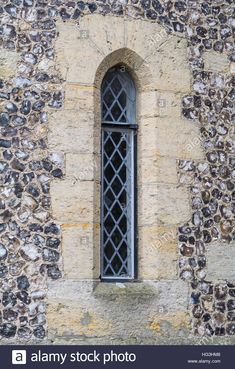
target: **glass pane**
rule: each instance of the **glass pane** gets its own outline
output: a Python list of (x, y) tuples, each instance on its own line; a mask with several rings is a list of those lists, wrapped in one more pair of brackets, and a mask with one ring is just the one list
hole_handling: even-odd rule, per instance
[(111, 112), (113, 119), (113, 121), (119, 121), (119, 119), (120, 119), (122, 115), (122, 111), (117, 102), (116, 102), (113, 107), (112, 106)]
[(131, 169), (132, 157), (132, 131), (128, 132), (105, 130), (103, 132), (103, 187), (103, 200), (102, 204), (103, 208), (102, 237), (104, 243), (103, 256), (103, 277), (107, 277), (111, 275), (116, 278), (130, 278), (133, 268), (131, 264), (131, 254), (134, 251), (131, 249), (132, 239), (132, 201), (133, 197), (131, 191), (132, 185), (132, 173)]
[(120, 218), (119, 222), (119, 226), (123, 233), (124, 234), (126, 234), (127, 230), (127, 219), (125, 215), (124, 215)]
[(110, 108), (110, 107), (114, 101), (115, 100), (115, 96), (113, 94), (110, 89), (108, 89), (103, 98), (103, 100), (105, 104), (108, 107), (106, 108)]
[(115, 250), (112, 245), (111, 242), (108, 242), (106, 246), (105, 247), (105, 253), (108, 260), (110, 260), (112, 257)]
[(119, 102), (123, 110), (124, 109), (125, 109), (127, 101), (126, 97), (126, 93), (123, 91), (119, 97)]
[(119, 256), (119, 255), (116, 254), (112, 262), (112, 265), (115, 272), (117, 274), (119, 273), (121, 268), (122, 268), (122, 262)]
[(130, 83), (126, 83), (128, 82), (121, 76), (117, 75), (112, 72), (109, 76), (108, 80), (105, 81), (102, 86), (102, 118), (103, 122), (116, 123), (127, 123), (127, 99), (128, 91), (127, 91), (130, 87)]
[(122, 236), (123, 236), (121, 232), (117, 229), (119, 228), (115, 228), (114, 232), (112, 234), (111, 238), (113, 243), (116, 248), (117, 248), (122, 240)]
[(111, 88), (115, 95), (116, 96), (118, 96), (119, 93), (122, 88), (122, 86), (118, 78), (118, 75), (117, 77), (113, 77), (115, 78), (113, 79), (111, 84)]
[(123, 261), (126, 260), (127, 256), (127, 246), (125, 242), (124, 241), (119, 249), (119, 253), (122, 258)]
[(102, 210), (101, 229), (102, 251), (102, 269), (101, 273), (103, 278), (108, 278), (125, 279), (134, 278), (134, 267), (133, 263), (134, 257), (134, 203), (134, 161), (133, 139), (134, 135), (133, 131), (128, 125), (132, 123), (136, 125), (135, 116), (135, 87), (128, 73), (124, 72), (120, 72), (120, 68), (113, 67), (106, 75), (101, 87), (102, 115), (102, 195), (101, 206)]
[(107, 168), (106, 166), (104, 173), (106, 179), (107, 177), (108, 182), (109, 181), (114, 177), (114, 173), (115, 173), (111, 165), (109, 164), (108, 163)]

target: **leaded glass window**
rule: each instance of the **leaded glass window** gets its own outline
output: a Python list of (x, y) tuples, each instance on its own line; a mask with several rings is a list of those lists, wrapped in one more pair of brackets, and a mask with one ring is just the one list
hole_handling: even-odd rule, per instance
[(121, 68), (117, 66), (108, 71), (103, 81), (101, 89), (102, 113), (102, 158), (101, 205), (101, 278), (104, 280), (111, 279), (130, 280), (135, 278), (135, 253), (136, 249), (135, 230), (136, 208), (135, 210), (136, 184), (135, 172), (136, 164), (136, 92), (134, 83), (129, 73)]

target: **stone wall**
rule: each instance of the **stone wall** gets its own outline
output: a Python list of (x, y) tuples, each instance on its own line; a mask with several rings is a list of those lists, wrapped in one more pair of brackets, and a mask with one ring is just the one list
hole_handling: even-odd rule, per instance
[[(107, 1), (79, 2), (55, 0), (14, 0), (1, 2), (0, 11), (1, 23), (0, 80), (1, 170), (1, 223), (0, 266), (2, 310), (0, 336), (9, 342), (41, 340), (57, 343), (179, 343), (198, 342), (198, 335), (202, 337), (201, 343), (209, 343), (204, 337), (219, 338), (218, 342), (225, 343), (235, 334), (234, 313), (235, 307), (233, 274), (227, 260), (234, 257), (234, 130), (234, 5), (232, 1)], [(138, 133), (139, 241), (139, 282), (128, 284), (105, 284), (99, 282), (99, 88), (105, 72), (118, 61), (131, 69), (138, 88)], [(225, 248), (227, 253), (222, 263), (220, 249)], [(177, 253), (177, 241), (179, 245), (179, 257)]]
[[(199, 128), (189, 129), (181, 113), (180, 99), (190, 90), (190, 78), (186, 57), (186, 42), (182, 38), (165, 34), (157, 48), (150, 49), (147, 40), (152, 34), (161, 34), (165, 29), (161, 26), (141, 20), (134, 20), (93, 14), (82, 18), (78, 27), (72, 23), (57, 22), (57, 28), (59, 35), (55, 44), (56, 64), (64, 81), (65, 92), (63, 108), (53, 114), (49, 120), (49, 149), (62, 152), (65, 159), (64, 179), (53, 181), (51, 189), (52, 211), (55, 221), (61, 225), (62, 232), (63, 281), (54, 282), (48, 293), (48, 308), (50, 339), (58, 343), (66, 337), (75, 342), (116, 342), (155, 342), (163, 333), (157, 314), (160, 310), (161, 321), (174, 319), (175, 325), (172, 329), (177, 337), (177, 331), (188, 329), (189, 321), (186, 302), (184, 307), (181, 300), (188, 301), (188, 287), (178, 280), (177, 246), (177, 227), (190, 216), (190, 211), (187, 192), (184, 188), (178, 188), (176, 165), (177, 160), (186, 155), (181, 141), (199, 138)], [(122, 284), (120, 288), (113, 284), (100, 283), (99, 249), (100, 217), (99, 203), (100, 163), (100, 88), (103, 77), (109, 68), (118, 63), (131, 70), (137, 86), (138, 161), (138, 283)], [(203, 158), (203, 150), (198, 150), (189, 157)], [(185, 79), (177, 78), (176, 70), (185, 75)], [(72, 289), (79, 292), (67, 293), (70, 284)], [(81, 32), (86, 33), (86, 38), (80, 38)], [(162, 70), (161, 74), (154, 74), (157, 69)], [(176, 316), (181, 316), (178, 324)], [(163, 106), (166, 101), (170, 106)], [(177, 134), (181, 128), (182, 135)], [(158, 297), (163, 294), (160, 302)]]

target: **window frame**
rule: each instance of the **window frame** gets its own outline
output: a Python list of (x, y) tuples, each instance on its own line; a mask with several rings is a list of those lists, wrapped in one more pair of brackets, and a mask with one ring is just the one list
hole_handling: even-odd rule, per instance
[[(138, 127), (137, 122), (137, 92), (135, 84), (131, 74), (125, 68), (123, 72), (123, 67), (118, 65), (109, 69), (106, 73), (102, 81), (100, 93), (101, 99), (101, 170), (100, 193), (100, 269), (100, 278), (102, 282), (133, 282), (137, 280), (137, 242), (138, 238), (137, 233), (137, 131)], [(114, 275), (110, 276), (104, 275), (104, 244), (103, 240), (104, 226), (104, 168), (103, 164), (104, 154), (104, 132), (108, 131), (124, 133), (126, 132), (130, 136), (131, 144), (131, 163), (130, 167), (131, 173), (131, 194), (132, 198), (131, 203), (131, 227), (130, 231), (131, 237), (131, 258), (130, 256), (131, 271), (130, 276), (123, 277)], [(108, 122), (103, 120), (103, 113), (102, 109), (103, 101), (103, 84), (108, 75), (113, 71), (122, 78), (127, 78), (126, 83), (130, 83), (128, 87), (132, 89), (128, 91), (131, 99), (128, 99), (127, 110), (127, 123)]]

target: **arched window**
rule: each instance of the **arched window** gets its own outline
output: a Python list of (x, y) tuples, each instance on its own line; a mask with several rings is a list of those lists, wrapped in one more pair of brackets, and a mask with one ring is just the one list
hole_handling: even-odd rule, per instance
[(136, 117), (136, 92), (135, 85), (130, 75), (124, 67), (117, 66), (110, 69), (106, 74), (103, 80), (101, 90), (102, 114), (102, 150), (101, 211), (101, 278), (104, 280), (116, 279), (123, 280), (131, 280), (136, 278), (135, 258), (136, 250), (136, 134), (137, 130)]

